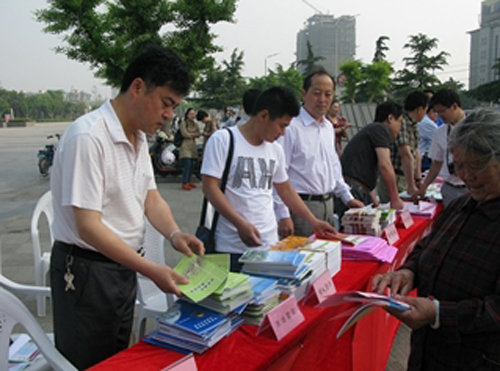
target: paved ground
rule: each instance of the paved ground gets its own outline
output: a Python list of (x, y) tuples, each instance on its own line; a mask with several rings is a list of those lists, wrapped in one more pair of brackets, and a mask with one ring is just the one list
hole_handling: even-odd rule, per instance
[[(32, 212), (39, 197), (49, 189), (49, 177), (45, 178), (40, 175), (37, 168), (37, 154), (39, 149), (49, 142), (46, 138), (49, 134), (62, 133), (68, 124), (64, 123), (53, 123), (49, 124), (37, 124), (33, 127), (0, 129), (0, 241), (3, 246), (1, 259), (3, 274), (7, 277), (17, 282), (29, 284), (34, 284), (33, 258), (30, 231), (30, 221)], [(177, 221), (182, 230), (194, 232), (199, 220), (202, 198), (200, 187), (188, 192), (180, 190), (180, 177), (172, 178), (158, 178), (158, 187), (160, 192), (170, 205)], [(402, 371), (406, 369), (406, 360), (408, 349), (409, 329), (402, 327), (394, 344), (392, 353), (388, 364), (387, 371)], [(52, 332), (51, 308), (48, 301), (48, 312), (46, 317), (38, 319), (45, 331)], [(175, 265), (180, 255), (167, 246), (167, 260), (170, 265)], [(41, 223), (42, 243), (45, 250), (49, 249), (46, 223)], [(20, 298), (34, 314), (36, 305), (34, 298)]]

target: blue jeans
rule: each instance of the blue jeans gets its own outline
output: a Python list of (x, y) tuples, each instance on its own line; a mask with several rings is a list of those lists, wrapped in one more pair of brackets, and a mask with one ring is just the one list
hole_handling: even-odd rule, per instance
[(183, 166), (182, 183), (185, 184), (191, 181), (191, 177), (193, 172), (193, 165), (194, 163), (193, 158), (184, 158), (182, 159), (183, 163)]

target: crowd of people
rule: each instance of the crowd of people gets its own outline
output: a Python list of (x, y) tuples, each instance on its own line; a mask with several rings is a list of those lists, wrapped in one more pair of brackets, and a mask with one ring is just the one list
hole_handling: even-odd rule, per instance
[[(184, 164), (181, 188), (187, 191), (197, 186), (192, 180), (193, 163), (199, 155), (196, 142), (202, 140), (202, 192), (221, 216), (214, 232), (216, 252), (231, 254), (231, 271), (239, 271), (238, 258), (248, 248), (272, 246), (279, 238), (294, 234), (301, 236), (335, 234), (334, 215), (349, 209), (386, 201), (399, 210), (404, 206), (399, 194), (404, 191), (417, 201), (424, 197), (426, 189), (440, 173), (444, 180), (443, 193), (446, 207), (429, 235), (417, 245), (400, 270), (374, 278), (374, 290), (391, 293), (412, 306), (409, 311), (392, 313), (413, 328), (410, 370), (494, 370), (500, 366), (500, 187), (500, 113), (482, 109), (466, 117), (457, 94), (449, 90), (438, 91), (429, 101), (429, 92), (411, 91), (402, 105), (389, 101), (377, 105), (374, 120), (346, 142), (350, 124), (339, 113), (339, 103), (334, 101), (336, 84), (326, 70), (320, 68), (304, 78), (301, 105), (293, 93), (281, 87), (246, 92), (243, 98), (245, 115), (238, 119), (229, 109), (220, 128), (207, 112), (188, 109), (178, 127), (182, 140), (179, 155)], [(154, 135), (161, 126), (173, 119), (174, 111), (188, 91), (190, 78), (183, 62), (171, 50), (153, 46), (136, 57), (127, 68), (119, 94), (96, 110), (77, 119), (62, 136), (50, 177), (54, 203), (54, 244), (51, 263), (51, 279), (56, 347), (79, 369), (85, 369), (127, 347), (132, 323), (136, 286), (136, 271), (152, 279), (160, 289), (180, 295), (177, 285), (187, 281), (168, 267), (142, 258), (145, 217), (180, 253), (204, 255), (204, 244), (195, 236), (180, 230), (166, 201), (158, 193), (148, 151), (146, 135)], [(220, 180), (227, 171), (226, 189), (220, 190)], [(422, 177), (422, 165), (427, 160), (428, 174)], [(406, 297), (416, 287), (418, 298)], [(435, 113), (445, 122), (440, 126), (435, 120)]]

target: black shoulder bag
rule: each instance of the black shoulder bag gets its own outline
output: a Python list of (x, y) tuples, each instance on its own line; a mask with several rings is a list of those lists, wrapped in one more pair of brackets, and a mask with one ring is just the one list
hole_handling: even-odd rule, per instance
[[(219, 218), (219, 214), (215, 209), (211, 225), (207, 228), (206, 223), (207, 210), (208, 206), (208, 201), (206, 197), (204, 197), (203, 202), (199, 225), (196, 230), (195, 234), (204, 244), (206, 253), (215, 253), (215, 238), (214, 238), (216, 226)], [(223, 174), (220, 184), (220, 188), (223, 193), (225, 192), (226, 185), (228, 178), (229, 171), (232, 160), (234, 149), (234, 139), (231, 130), (227, 129), (230, 139), (229, 145), (229, 149)]]

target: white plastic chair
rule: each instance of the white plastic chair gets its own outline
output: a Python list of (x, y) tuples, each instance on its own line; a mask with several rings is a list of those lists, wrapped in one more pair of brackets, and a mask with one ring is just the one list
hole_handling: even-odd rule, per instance
[(36, 369), (53, 369), (57, 371), (76, 371), (77, 369), (66, 359), (61, 355), (51, 342), (37, 321), (22, 302), (13, 294), (9, 291), (17, 292), (29, 295), (41, 295), (45, 297), (50, 295), (50, 289), (47, 287), (41, 287), (18, 284), (8, 279), (0, 274), (0, 371), (8, 371), (9, 367), (8, 361), (9, 345), (9, 340), (14, 326), (18, 323), (24, 327), (32, 339), (37, 345), (45, 359), (37, 360), (34, 365)]
[[(138, 307), (137, 320), (134, 331), (136, 340), (141, 340), (145, 333), (146, 323), (147, 318), (154, 317), (166, 311), (174, 303), (174, 295), (166, 293), (160, 290), (152, 280), (145, 276), (138, 274), (138, 280), (137, 295)], [(144, 240), (145, 258), (159, 264), (165, 264), (165, 260), (164, 243), (165, 239), (146, 219), (145, 224), (145, 235)]]
[[(49, 226), (50, 242), (50, 247), (54, 244), (54, 238), (52, 232), (52, 226), (54, 218), (53, 216), (52, 197), (50, 189), (39, 199), (34, 210), (31, 221), (31, 234), (34, 258), (35, 282), (36, 286), (46, 286), (46, 279), (50, 265), (50, 251), (43, 252), (41, 246), (38, 225), (42, 214), (44, 214), (47, 220)], [(46, 299), (42, 296), (37, 296), (37, 315), (41, 317), (45, 316), (46, 312)]]

